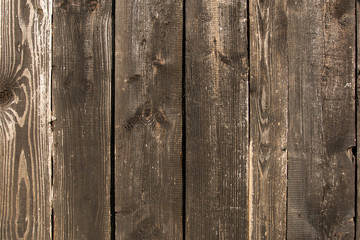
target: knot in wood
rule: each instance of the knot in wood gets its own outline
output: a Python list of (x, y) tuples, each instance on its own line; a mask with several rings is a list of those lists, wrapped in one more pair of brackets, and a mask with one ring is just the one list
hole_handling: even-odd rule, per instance
[(261, 144), (260, 147), (260, 154), (265, 155), (271, 154), (270, 153), (270, 146), (267, 144)]
[(165, 114), (161, 112), (157, 112), (155, 115), (155, 118), (157, 122), (161, 123), (165, 123), (167, 120)]
[(97, 7), (99, 3), (96, 1), (91, 1), (88, 5), (90, 11), (93, 12)]
[(153, 121), (153, 116), (151, 108), (144, 108), (141, 113), (141, 122), (146, 125), (149, 124), (151, 124)]
[(6, 89), (0, 89), (0, 106), (3, 106), (8, 104), (12, 101), (14, 94), (9, 88), (4, 88)]
[(40, 8), (37, 9), (37, 14), (41, 16), (44, 14), (43, 10)]
[(165, 63), (163, 60), (159, 59), (154, 59), (153, 62), (152, 61), (154, 67), (158, 68), (162, 67)]

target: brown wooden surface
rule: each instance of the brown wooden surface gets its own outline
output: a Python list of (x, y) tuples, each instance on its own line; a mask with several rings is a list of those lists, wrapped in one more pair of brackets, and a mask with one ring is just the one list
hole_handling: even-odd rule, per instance
[(287, 25), (287, 32), (289, 71), (289, 113), (288, 154), (288, 214), (287, 239), (354, 239), (355, 177), (355, 164), (351, 149), (355, 144), (355, 10), (355, 2), (339, 0), (333, 1), (289, 1), (287, 7), (288, 16)]
[(286, 1), (251, 1), (250, 8), (250, 91), (250, 125), (249, 194), (249, 239), (286, 239), (287, 168), (287, 144), (288, 122), (288, 60), (287, 31), (287, 16)]
[(27, 1), (17, 0), (9, 1), (1, 0), (0, 5), (0, 136), (0, 239), (50, 239), (51, 229), (50, 184), (50, 166), (51, 160), (49, 148), (50, 136), (49, 126), (50, 116), (50, 87), (51, 51), (50, 44), (51, 36), (50, 32), (51, 26), (51, 4), (47, 1)]
[(183, 239), (182, 212), (182, 84), (182, 1), (165, 0), (161, 1), (117, 0), (116, 4), (115, 41), (115, 166), (115, 189), (116, 239)]
[(359, 91), (359, 18), (359, 1), (335, 0), (330, 1), (210, 0), (187, 1), (175, 0), (79, 0), (0, 0), (0, 239), (67, 239), (71, 240), (158, 239), (360, 239), (360, 190), (359, 145), (356, 138), (360, 136)]
[(243, 0), (221, 1), (214, 0), (210, 1), (186, 1), (186, 121), (186, 239), (246, 239), (248, 234), (248, 140), (248, 60), (247, 13), (247, 3)]
[(110, 1), (64, 1), (56, 0), (54, 4), (53, 27), (53, 60), (52, 99), (54, 142), (53, 173), (54, 195), (53, 211), (54, 227), (54, 239), (86, 239), (103, 240), (110, 239), (111, 226), (110, 221), (110, 121), (111, 107), (110, 102), (112, 55), (112, 7)]

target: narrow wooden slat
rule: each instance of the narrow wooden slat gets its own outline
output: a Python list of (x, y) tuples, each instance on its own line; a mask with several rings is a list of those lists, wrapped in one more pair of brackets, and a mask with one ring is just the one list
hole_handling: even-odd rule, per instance
[(287, 34), (288, 34), (286, 1), (258, 1), (251, 1), (250, 8), (250, 82), (250, 156), (249, 189), (250, 193), (249, 200), (249, 239), (286, 239), (287, 175), (287, 153), (288, 111), (288, 59)]
[(343, 0), (327, 1), (314, 0), (316, 1), (287, 1), (288, 21), (287, 31), (289, 71), (289, 123), (288, 146), (288, 216), (287, 239), (354, 239), (355, 173), (355, 166), (352, 148), (355, 144), (355, 36), (355, 1), (347, 1)]
[(241, 0), (219, 1), (220, 0), (200, 1), (186, 1), (186, 128), (186, 239), (247, 239), (248, 233), (248, 186), (247, 181), (248, 153), (248, 63), (247, 12), (247, 1)]
[(50, 169), (51, 158), (50, 153), (50, 128), (48, 123), (50, 119), (50, 87), (51, 51), (50, 47), (51, 41), (51, 2), (43, 0), (37, 1), (31, 1), (15, 0), (11, 1), (1, 0), (0, 5), (0, 179), (0, 239), (50, 239), (51, 232)]
[(182, 159), (181, 155), (182, 125), (182, 1), (165, 0), (161, 1), (145, 0), (118, 0), (116, 2), (115, 43), (115, 181), (116, 239), (182, 239)]
[(53, 28), (53, 86), (52, 90), (53, 100), (54, 161), (53, 168), (54, 196), (54, 239), (85, 239), (89, 240), (110, 239), (110, 119), (111, 107), (110, 102), (112, 54), (112, 29), (111, 24), (112, 8), (111, 1), (64, 1), (58, 0), (54, 3)]

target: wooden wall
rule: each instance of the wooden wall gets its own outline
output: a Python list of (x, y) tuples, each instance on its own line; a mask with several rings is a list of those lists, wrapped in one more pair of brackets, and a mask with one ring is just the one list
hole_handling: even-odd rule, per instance
[(355, 0), (278, 0), (197, 0), (112, 0), (0, 0), (0, 239), (62, 239), (66, 240), (205, 239), (360, 239), (360, 170), (358, 166), (360, 129), (359, 88), (360, 2)]

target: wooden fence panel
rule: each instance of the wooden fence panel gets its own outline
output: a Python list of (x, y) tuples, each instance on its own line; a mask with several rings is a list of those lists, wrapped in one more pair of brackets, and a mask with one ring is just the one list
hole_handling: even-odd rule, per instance
[(323, 1), (287, 1), (287, 31), (289, 71), (289, 118), (288, 149), (288, 214), (287, 239), (354, 239), (355, 177), (355, 164), (352, 149), (355, 144), (355, 33), (355, 1)]
[(182, 1), (166, 0), (161, 1), (145, 0), (116, 0), (115, 43), (115, 191), (116, 230), (116, 239), (183, 239), (182, 212), (182, 100)]
[(112, 6), (111, 1), (102, 0), (98, 1), (66, 1), (56, 0), (54, 4), (53, 27), (53, 84), (52, 91), (53, 101), (52, 105), (53, 115), (54, 146), (53, 173), (54, 195), (54, 239), (85, 239), (89, 240), (110, 239), (111, 226), (110, 221), (110, 160), (111, 88), (112, 46)]
[(243, 0), (236, 0), (226, 1), (213, 0), (209, 1), (186, 1), (186, 15), (186, 158), (186, 239), (246, 239), (248, 235), (248, 144), (248, 70), (247, 1)]
[(360, 239), (360, 169), (358, 165), (360, 128), (359, 97), (360, 21), (359, 1), (333, 0), (320, 1), (284, 0), (207, 0), (188, 1), (174, 0), (79, 0), (0, 0), (0, 239), (85, 239), (89, 240), (132, 239), (307, 239)]
[(50, 239), (51, 230), (50, 167), (51, 159), (50, 150), (50, 104), (51, 34), (51, 2), (43, 0), (37, 1), (27, 0), (29, 1), (15, 0), (11, 1), (1, 0), (0, 7), (0, 139), (0, 239)]
[(288, 58), (287, 35), (287, 16), (286, 1), (267, 1), (251, 1), (250, 7), (250, 75), (250, 138), (249, 199), (249, 239), (286, 239), (287, 173), (287, 145), (288, 123)]

